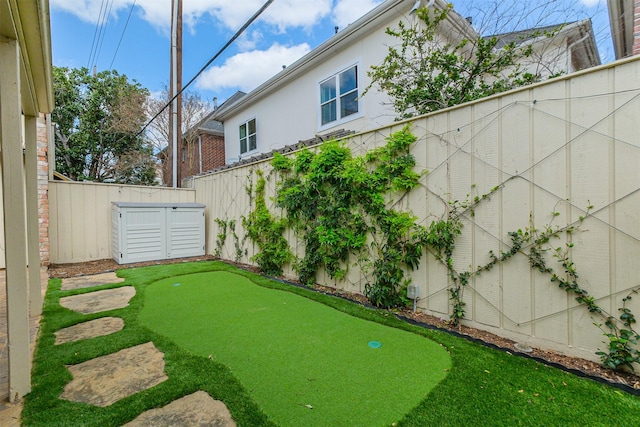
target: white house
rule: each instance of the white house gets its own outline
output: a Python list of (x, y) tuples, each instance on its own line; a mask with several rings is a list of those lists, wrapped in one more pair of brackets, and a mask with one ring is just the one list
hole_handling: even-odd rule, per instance
[[(362, 91), (371, 83), (367, 73), (371, 66), (380, 64), (386, 56), (389, 43), (398, 43), (384, 32), (387, 27), (397, 27), (398, 21), (411, 22), (418, 18), (411, 12), (416, 0), (387, 0), (245, 96), (217, 110), (214, 119), (224, 123), (226, 164), (230, 164), (292, 144), (343, 129), (358, 132), (369, 130), (392, 123), (397, 115), (387, 95), (372, 88), (364, 97)], [(600, 63), (589, 21), (565, 26), (559, 33), (563, 35), (552, 43), (522, 32), (501, 35), (507, 43), (513, 39), (526, 43), (536, 43), (534, 51), (544, 55), (551, 55), (562, 66), (557, 71), (570, 72)], [(470, 23), (453, 10), (441, 28), (442, 38), (454, 43), (463, 37), (473, 39), (479, 36)], [(427, 4), (437, 8), (446, 8), (445, 0), (423, 1), (423, 5)], [(581, 36), (583, 31), (591, 32), (590, 38)]]
[(530, 29), (491, 36), (500, 39), (497, 48), (514, 41), (519, 47), (532, 46), (532, 52), (529, 57), (521, 59), (520, 64), (527, 71), (540, 76), (543, 80), (555, 75), (572, 73), (584, 69), (599, 65), (601, 62), (590, 18), (579, 21)]

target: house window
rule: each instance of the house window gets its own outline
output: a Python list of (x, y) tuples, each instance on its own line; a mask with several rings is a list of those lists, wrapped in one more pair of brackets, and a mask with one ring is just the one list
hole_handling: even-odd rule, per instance
[(247, 152), (252, 151), (257, 149), (256, 126), (256, 119), (252, 119), (239, 126), (240, 148), (240, 153), (242, 154)]
[(357, 66), (354, 66), (340, 73), (339, 73), (320, 83), (321, 121), (321, 126), (339, 120), (358, 112), (358, 83)]

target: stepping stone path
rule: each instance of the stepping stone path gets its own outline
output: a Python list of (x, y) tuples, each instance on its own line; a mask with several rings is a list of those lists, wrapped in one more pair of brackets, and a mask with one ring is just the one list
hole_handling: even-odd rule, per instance
[(124, 321), (120, 318), (110, 317), (106, 317), (82, 323), (66, 328), (60, 330), (55, 333), (56, 338), (55, 343), (57, 345), (70, 342), (102, 336), (108, 335), (122, 330), (124, 326)]
[(199, 391), (177, 400), (162, 408), (150, 410), (143, 413), (131, 422), (124, 425), (124, 427), (144, 427), (148, 426), (163, 427), (186, 426), (201, 426), (234, 427), (236, 426), (226, 406), (221, 401), (212, 399), (205, 391)]
[(60, 299), (60, 305), (64, 307), (84, 314), (88, 314), (117, 309), (126, 307), (131, 299), (135, 294), (135, 288), (131, 286), (125, 286), (119, 288), (97, 291), (84, 294), (65, 297)]
[(164, 372), (164, 355), (150, 342), (119, 351), (115, 353), (89, 360), (85, 362), (67, 367), (73, 376), (73, 380), (67, 384), (60, 398), (77, 402), (83, 402), (102, 407), (106, 407), (123, 398), (152, 387), (168, 379)]
[(63, 279), (62, 283), (61, 290), (73, 290), (80, 289), (108, 284), (122, 283), (125, 279), (117, 277), (116, 272), (109, 272), (95, 275), (83, 276), (79, 276)]
[[(74, 365), (67, 366), (74, 379), (64, 387), (61, 399), (104, 407), (111, 405), (119, 400), (157, 385), (168, 379), (164, 371), (164, 354), (158, 350), (152, 342), (148, 342)], [(174, 401), (162, 408), (154, 409), (144, 412), (126, 426), (207, 426), (235, 427), (236, 425), (224, 403), (213, 399), (203, 390)], [(97, 313), (126, 307), (135, 293), (135, 287), (124, 286), (116, 289), (102, 290), (61, 298), (59, 303), (64, 307), (85, 314)], [(118, 332), (124, 327), (124, 320), (114, 317), (105, 317), (78, 324), (56, 332), (56, 345), (102, 336)], [(63, 279), (62, 290), (77, 290), (107, 284), (124, 282), (113, 273), (106, 273), (93, 276), (82, 276), (69, 279)]]

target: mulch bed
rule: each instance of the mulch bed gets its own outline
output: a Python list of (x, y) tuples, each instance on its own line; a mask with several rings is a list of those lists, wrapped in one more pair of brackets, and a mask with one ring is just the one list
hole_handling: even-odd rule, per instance
[[(461, 325), (453, 327), (442, 319), (419, 312), (415, 313), (408, 308), (394, 312), (397, 316), (422, 325), (447, 331), (501, 350), (526, 357), (530, 357), (553, 366), (559, 367), (573, 373), (607, 383), (629, 392), (640, 395), (640, 376), (630, 373), (613, 371), (602, 367), (599, 363), (581, 358), (567, 356), (557, 352), (534, 348), (524, 353), (516, 347), (518, 343), (485, 331)], [(121, 265), (110, 259), (71, 264), (50, 264), (49, 269), (49, 275), (53, 278), (65, 278), (84, 275), (90, 275), (113, 271), (117, 269), (176, 263), (210, 260), (216, 260), (214, 256), (206, 256), (127, 264)], [(348, 292), (324, 286), (316, 285), (314, 289), (321, 292), (345, 298), (363, 305), (369, 306), (368, 300), (362, 295)], [(248, 265), (231, 263), (242, 269), (258, 272), (256, 267)]]
[(143, 262), (126, 264), (118, 264), (112, 259), (107, 259), (67, 264), (50, 264), (48, 267), (49, 276), (52, 278), (65, 278), (97, 274), (116, 271), (114, 270), (149, 266), (167, 264), (213, 260), (218, 259), (209, 255), (204, 256), (156, 261)]

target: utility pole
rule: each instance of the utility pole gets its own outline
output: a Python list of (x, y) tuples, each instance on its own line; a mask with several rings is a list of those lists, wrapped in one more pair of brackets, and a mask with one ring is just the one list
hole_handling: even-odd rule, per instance
[(172, 0), (171, 42), (170, 81), (170, 95), (172, 100), (169, 111), (170, 118), (169, 123), (169, 137), (172, 148), (172, 185), (174, 188), (178, 187), (178, 147), (181, 146), (182, 135), (181, 124), (182, 119), (181, 116), (182, 97), (180, 93), (182, 86), (182, 0)]

